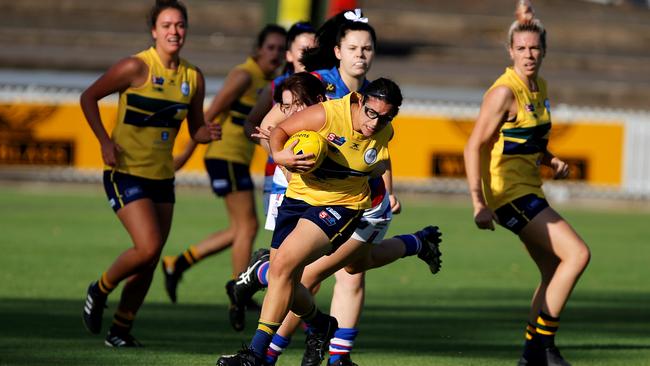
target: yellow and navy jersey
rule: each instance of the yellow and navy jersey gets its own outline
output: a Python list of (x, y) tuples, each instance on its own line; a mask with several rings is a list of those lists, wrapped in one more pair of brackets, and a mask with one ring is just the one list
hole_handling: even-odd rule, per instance
[(246, 165), (250, 165), (254, 150), (254, 144), (245, 136), (244, 129), (244, 123), (248, 115), (256, 103), (259, 95), (270, 81), (271, 79), (266, 76), (255, 61), (249, 57), (246, 62), (235, 67), (246, 71), (251, 77), (251, 82), (249, 87), (239, 99), (233, 102), (229, 109), (220, 114), (216, 119), (222, 124), (222, 136), (221, 140), (211, 142), (206, 150), (205, 159), (209, 158), (220, 159)]
[(351, 93), (342, 98), (328, 101), (322, 103), (326, 116), (326, 121), (322, 128), (317, 132), (328, 141), (328, 153), (321, 165), (313, 172), (305, 174), (292, 174), (291, 180), (287, 189), (286, 196), (304, 201), (313, 206), (340, 205), (353, 209), (365, 209), (371, 207), (370, 189), (368, 182), (369, 175), (389, 159), (388, 144), (393, 135), (392, 123), (373, 136), (367, 137), (353, 130), (351, 115), (351, 103), (356, 103), (362, 96), (357, 93)]
[(148, 66), (149, 73), (145, 83), (137, 87), (131, 87), (120, 93), (116, 126), (112, 132), (112, 139), (123, 149), (118, 155), (115, 171), (151, 179), (168, 179), (174, 177), (174, 172), (172, 152), (173, 145), (181, 124), (186, 117), (191, 99), (196, 94), (198, 70), (182, 58), (176, 70), (165, 69), (154, 47), (152, 47), (135, 55)]
[(538, 92), (531, 92), (510, 66), (502, 76), (498, 78), (488, 91), (500, 86), (506, 86), (511, 90), (516, 99), (518, 112), (514, 122), (504, 122), (501, 126), (496, 140), (488, 156), (484, 156), (481, 160), (485, 164), (482, 178), (484, 195), (489, 207), (495, 209), (515, 199), (531, 193), (543, 198), (542, 183), (539, 166), (546, 151), (551, 127), (550, 105), (547, 95), (546, 81), (540, 78), (536, 80), (538, 87)]

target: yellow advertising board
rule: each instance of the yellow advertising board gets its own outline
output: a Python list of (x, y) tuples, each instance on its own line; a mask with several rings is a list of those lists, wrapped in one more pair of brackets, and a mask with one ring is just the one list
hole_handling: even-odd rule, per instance
[[(464, 177), (463, 149), (473, 127), (473, 120), (428, 116), (410, 116), (406, 114), (395, 119), (395, 137), (390, 147), (393, 164), (394, 175), (401, 177)], [(571, 165), (571, 179), (582, 180), (592, 183), (614, 185), (621, 184), (622, 178), (624, 132), (623, 123), (604, 124), (582, 121), (565, 124), (555, 121), (553, 125), (549, 142), (549, 150), (566, 161)]]
[[(102, 161), (99, 145), (77, 104), (0, 103), (0, 166), (15, 165), (41, 165), (72, 166), (80, 168), (102, 168)], [(464, 177), (462, 153), (465, 143), (472, 129), (473, 121), (447, 117), (410, 115), (406, 112), (394, 120), (396, 134), (390, 145), (395, 177), (423, 178), (432, 177)], [(554, 122), (549, 147), (551, 151), (571, 164), (571, 178), (597, 184), (620, 185), (622, 180), (624, 123), (593, 123), (587, 120), (565, 124), (558, 121)], [(100, 112), (109, 132), (115, 120), (116, 108), (115, 104), (100, 104)], [(200, 146), (184, 169), (202, 172), (204, 146)], [(266, 157), (262, 149), (258, 147), (252, 166), (253, 174), (262, 174)], [(175, 152), (179, 153), (190, 138), (184, 124), (177, 138)]]

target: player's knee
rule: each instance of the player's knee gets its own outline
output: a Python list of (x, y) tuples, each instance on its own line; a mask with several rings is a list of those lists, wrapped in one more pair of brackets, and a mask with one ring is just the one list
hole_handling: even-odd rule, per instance
[(270, 265), (268, 274), (269, 278), (269, 282), (275, 280), (283, 280), (285, 281), (293, 277), (297, 269), (298, 263), (293, 260), (287, 256), (276, 255)]
[(591, 257), (591, 253), (589, 249), (586, 245), (582, 245), (577, 249), (575, 250), (572, 256), (572, 260), (576, 269), (582, 272), (586, 268), (590, 261)]
[(257, 232), (259, 228), (259, 223), (256, 217), (247, 220), (247, 221), (245, 229), (248, 235), (254, 236)]
[(256, 234), (258, 230), (259, 226), (258, 222), (256, 217), (249, 217), (238, 221), (236, 227), (234, 231), (234, 235), (237, 236), (249, 238), (253, 238)]
[(353, 293), (364, 287), (364, 274), (356, 274), (352, 275), (347, 273), (345, 275), (341, 275), (337, 273), (335, 286), (340, 289), (349, 293)]
[(159, 246), (155, 245), (149, 245), (138, 249), (137, 251), (138, 255), (138, 259), (141, 266), (145, 267), (156, 266), (158, 262), (160, 255), (160, 251)]

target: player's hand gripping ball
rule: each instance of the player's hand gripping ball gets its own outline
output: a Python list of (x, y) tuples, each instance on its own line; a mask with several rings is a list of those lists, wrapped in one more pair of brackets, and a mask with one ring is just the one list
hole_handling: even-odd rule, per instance
[(328, 144), (327, 140), (315, 131), (305, 130), (294, 133), (284, 144), (285, 149), (292, 145), (297, 140), (298, 142), (293, 149), (294, 154), (298, 155), (303, 154), (305, 155), (310, 154), (315, 154), (313, 159), (314, 163), (313, 167), (306, 171), (300, 172), (300, 174), (310, 173), (317, 169), (324, 160), (328, 152)]

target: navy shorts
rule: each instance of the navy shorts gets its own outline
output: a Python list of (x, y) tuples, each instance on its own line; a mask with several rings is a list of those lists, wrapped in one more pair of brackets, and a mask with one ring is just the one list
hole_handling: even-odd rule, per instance
[(516, 199), (511, 202), (504, 205), (495, 210), (495, 213), (499, 220), (499, 224), (517, 235), (537, 214), (549, 206), (548, 202), (543, 198), (541, 198), (534, 194), (530, 194)]
[(222, 197), (231, 192), (240, 191), (250, 191), (254, 189), (253, 182), (250, 173), (249, 166), (220, 159), (204, 159), (206, 169), (209, 175), (212, 189), (217, 196)]
[(314, 223), (328, 236), (333, 247), (332, 252), (347, 241), (359, 224), (363, 210), (357, 210), (351, 209), (341, 206), (311, 206), (303, 201), (285, 197), (278, 210), (275, 229), (273, 233), (271, 248), (278, 249), (284, 240), (294, 229), (301, 218), (306, 219)]
[(110, 204), (115, 212), (129, 203), (139, 199), (149, 198), (155, 203), (175, 203), (174, 178), (158, 180), (145, 178), (109, 170), (105, 170), (103, 174), (103, 181), (105, 190)]

